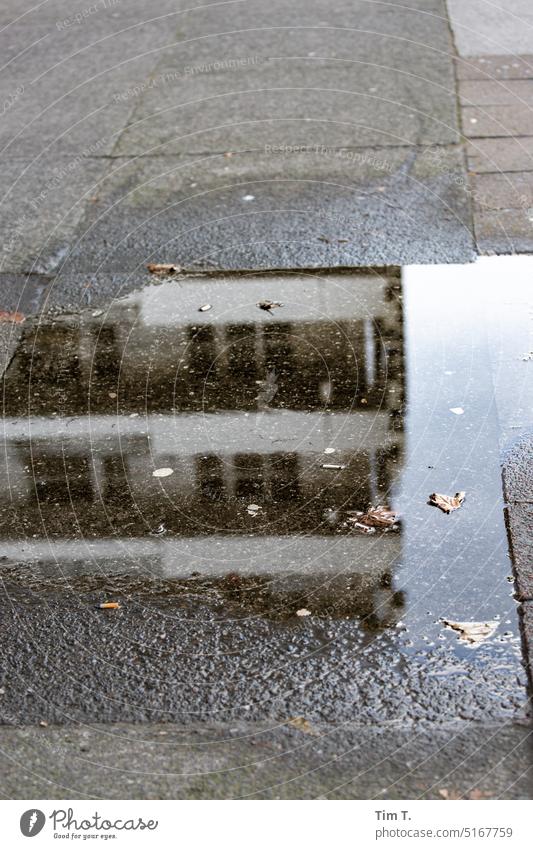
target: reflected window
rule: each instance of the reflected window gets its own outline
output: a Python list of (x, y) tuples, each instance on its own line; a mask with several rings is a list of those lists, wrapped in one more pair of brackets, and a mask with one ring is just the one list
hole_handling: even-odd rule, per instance
[(235, 493), (237, 497), (244, 498), (252, 500), (264, 497), (265, 486), (262, 455), (256, 454), (242, 454), (235, 456), (234, 460), (235, 468)]
[(225, 501), (227, 498), (227, 494), (224, 476), (224, 466), (222, 460), (215, 455), (195, 457), (196, 478), (197, 486), (202, 498), (214, 501)]
[(86, 457), (42, 454), (27, 462), (33, 474), (33, 495), (39, 502), (63, 504), (73, 502), (91, 502), (93, 498), (93, 490), (89, 462)]
[(299, 499), (301, 494), (299, 478), (299, 468), (298, 457), (296, 453), (284, 454), (279, 453), (271, 455), (269, 467), (270, 469), (270, 486), (271, 496), (273, 500), (279, 502), (295, 501)]

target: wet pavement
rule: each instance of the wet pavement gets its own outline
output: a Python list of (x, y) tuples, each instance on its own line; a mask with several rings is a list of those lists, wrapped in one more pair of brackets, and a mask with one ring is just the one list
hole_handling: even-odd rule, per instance
[[(102, 309), (47, 315), (24, 323), (16, 351), (5, 376), (2, 482), (2, 670), (0, 714), (3, 724), (111, 722), (284, 722), (296, 716), (331, 725), (355, 722), (369, 728), (413, 721), (522, 723), (527, 713), (526, 681), (504, 516), (500, 460), (502, 447), (524, 427), (530, 407), (530, 363), (524, 355), (528, 326), (527, 266), (504, 266), (499, 257), (474, 267), (425, 267), (324, 274), (234, 274), (162, 280)], [(395, 526), (367, 531), (351, 521), (355, 512), (383, 503), (400, 513)], [(466, 643), (442, 621), (494, 621), (495, 632), (478, 646)], [(449, 516), (426, 504), (431, 492), (453, 493), (467, 491), (462, 508)], [(121, 603), (117, 611), (98, 608), (106, 600)], [(512, 414), (505, 400), (513, 389)], [(501, 274), (508, 276), (501, 296)]]

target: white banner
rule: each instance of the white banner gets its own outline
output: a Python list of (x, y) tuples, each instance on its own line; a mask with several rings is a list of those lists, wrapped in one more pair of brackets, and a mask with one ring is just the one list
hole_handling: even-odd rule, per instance
[(527, 801), (404, 801), (385, 803), (366, 801), (97, 801), (39, 801), (0, 801), (2, 818), (2, 844), (7, 847), (32, 845), (36, 848), (76, 843), (80, 845), (130, 847), (164, 846), (227, 849), (283, 849), (294, 846), (304, 849), (387, 847), (466, 847), (531, 847), (533, 804)]

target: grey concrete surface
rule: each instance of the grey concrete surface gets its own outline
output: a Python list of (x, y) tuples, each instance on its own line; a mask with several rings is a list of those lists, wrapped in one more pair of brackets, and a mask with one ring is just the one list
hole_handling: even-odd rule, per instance
[[(452, 44), (443, 0), (403, 5), (339, 1), (326, 9), (322, 2), (305, 2), (305, 8), (279, 0), (267, 6), (255, 0), (192, 9), (160, 0), (146, 9), (138, 2), (106, 7), (75, 21), (83, 6), (57, 2), (22, 14), (10, 3), (1, 11), (5, 25), (0, 37), (8, 57), (0, 85), (5, 105), (0, 136), (4, 159), (2, 207), (7, 235), (4, 271), (51, 271), (82, 238), (72, 273), (124, 272), (123, 238), (130, 239), (131, 228), (142, 228), (134, 256), (144, 262), (179, 240), (184, 262), (205, 259), (224, 268), (307, 267), (410, 262), (470, 261), (473, 257), (469, 201), (459, 182), (465, 175), (458, 128)], [(98, 228), (75, 227), (83, 219), (91, 224), (109, 200), (143, 180), (160, 180), (157, 194), (150, 182), (136, 193), (135, 208), (116, 205), (102, 221), (110, 236), (103, 245)], [(247, 185), (257, 202), (242, 206), (241, 197), (226, 188), (227, 182)], [(305, 148), (304, 153), (273, 154), (265, 151), (277, 145)], [(443, 152), (441, 164), (421, 162), (428, 149)], [(348, 232), (348, 243), (334, 243), (339, 221)], [(73, 170), (56, 182), (51, 177), (74, 163)], [(28, 201), (44, 192), (45, 196), (35, 209)], [(359, 152), (355, 161), (344, 155), (348, 149)], [(181, 161), (186, 168), (166, 178)], [(225, 161), (224, 153), (246, 152)], [(160, 206), (166, 179), (165, 209)], [(376, 154), (385, 165), (372, 166)], [(154, 160), (141, 165), (138, 156)]]
[(533, 54), (533, 10), (529, 0), (500, 0), (496, 3), (488, 0), (447, 0), (447, 4), (456, 44), (459, 55), (467, 57), (484, 55), (488, 54), (514, 56), (521, 53)]
[(526, 432), (507, 449), (505, 458), (503, 475), (506, 501), (511, 502), (522, 502), (529, 503), (533, 501), (533, 433)]
[(526, 432), (508, 449), (503, 468), (504, 491), (507, 504), (507, 516), (509, 537), (513, 558), (518, 598), (523, 602), (521, 606), (522, 622), (525, 656), (525, 662), (529, 672), (531, 686), (533, 686), (533, 501), (533, 433)]
[[(394, 13), (395, 27), (382, 26), (382, 14), (361, 16), (358, 3), (341, 3), (328, 9), (326, 23), (323, 4), (307, 3), (305, 26), (299, 25), (297, 10), (278, 0), (258, 17), (259, 4), (253, 1), (234, 11), (236, 33), (224, 34), (233, 28), (226, 9), (212, 12), (200, 27), (194, 13), (181, 24), (190, 36), (164, 52), (153, 74), (153, 86), (142, 93), (115, 152), (125, 154), (146, 152), (175, 153), (255, 149), (269, 139), (271, 144), (326, 144), (332, 147), (445, 143), (458, 142), (453, 72), (448, 31), (432, 19), (429, 33), (423, 28), (429, 18)], [(212, 35), (217, 22), (223, 32)]]
[(462, 158), (456, 148), (441, 148), (438, 161), (414, 148), (393, 149), (278, 151), (196, 157), (143, 157), (133, 160), (114, 160), (112, 168), (95, 191), (99, 200), (90, 206), (71, 243), (71, 254), (61, 266), (61, 278), (67, 282), (74, 273), (139, 273), (148, 262), (173, 262), (185, 267), (234, 269), (327, 267), (437, 261), (444, 255), (457, 261), (472, 257), (469, 202), (462, 175)]
[(532, 794), (531, 731), (527, 726), (499, 723), (400, 724), (369, 728), (356, 725), (307, 725), (308, 732), (274, 723), (234, 722), (227, 725), (98, 725), (94, 727), (2, 729), (0, 733), (1, 795), (5, 798), (38, 798), (259, 799), (530, 799)]
[(45, 274), (54, 272), (60, 265), (61, 259), (68, 251), (86, 207), (90, 204), (99, 180), (106, 166), (106, 160), (87, 156), (71, 157), (42, 157), (38, 160), (17, 158), (12, 160), (4, 156), (0, 173), (0, 226), (2, 230), (2, 241), (0, 245), (0, 273)]
[(522, 605), (523, 622), (522, 620), (525, 649), (525, 659), (529, 674), (531, 687), (533, 684), (533, 601), (529, 600)]
[(533, 130), (531, 106), (533, 87), (531, 56), (510, 56), (485, 56), (456, 60), (463, 132), (467, 140), (466, 148), (469, 171), (469, 182), (473, 200), (474, 226), (477, 248), (480, 253), (529, 253), (533, 248), (532, 185), (530, 153)]

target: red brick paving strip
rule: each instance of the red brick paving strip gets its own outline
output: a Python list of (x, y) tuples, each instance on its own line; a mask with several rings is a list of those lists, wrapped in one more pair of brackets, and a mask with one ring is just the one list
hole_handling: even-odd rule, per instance
[(473, 196), (474, 229), (479, 253), (521, 253), (533, 251), (533, 56), (484, 56), (456, 59), (456, 64), (463, 135), (466, 142), (467, 163)]

